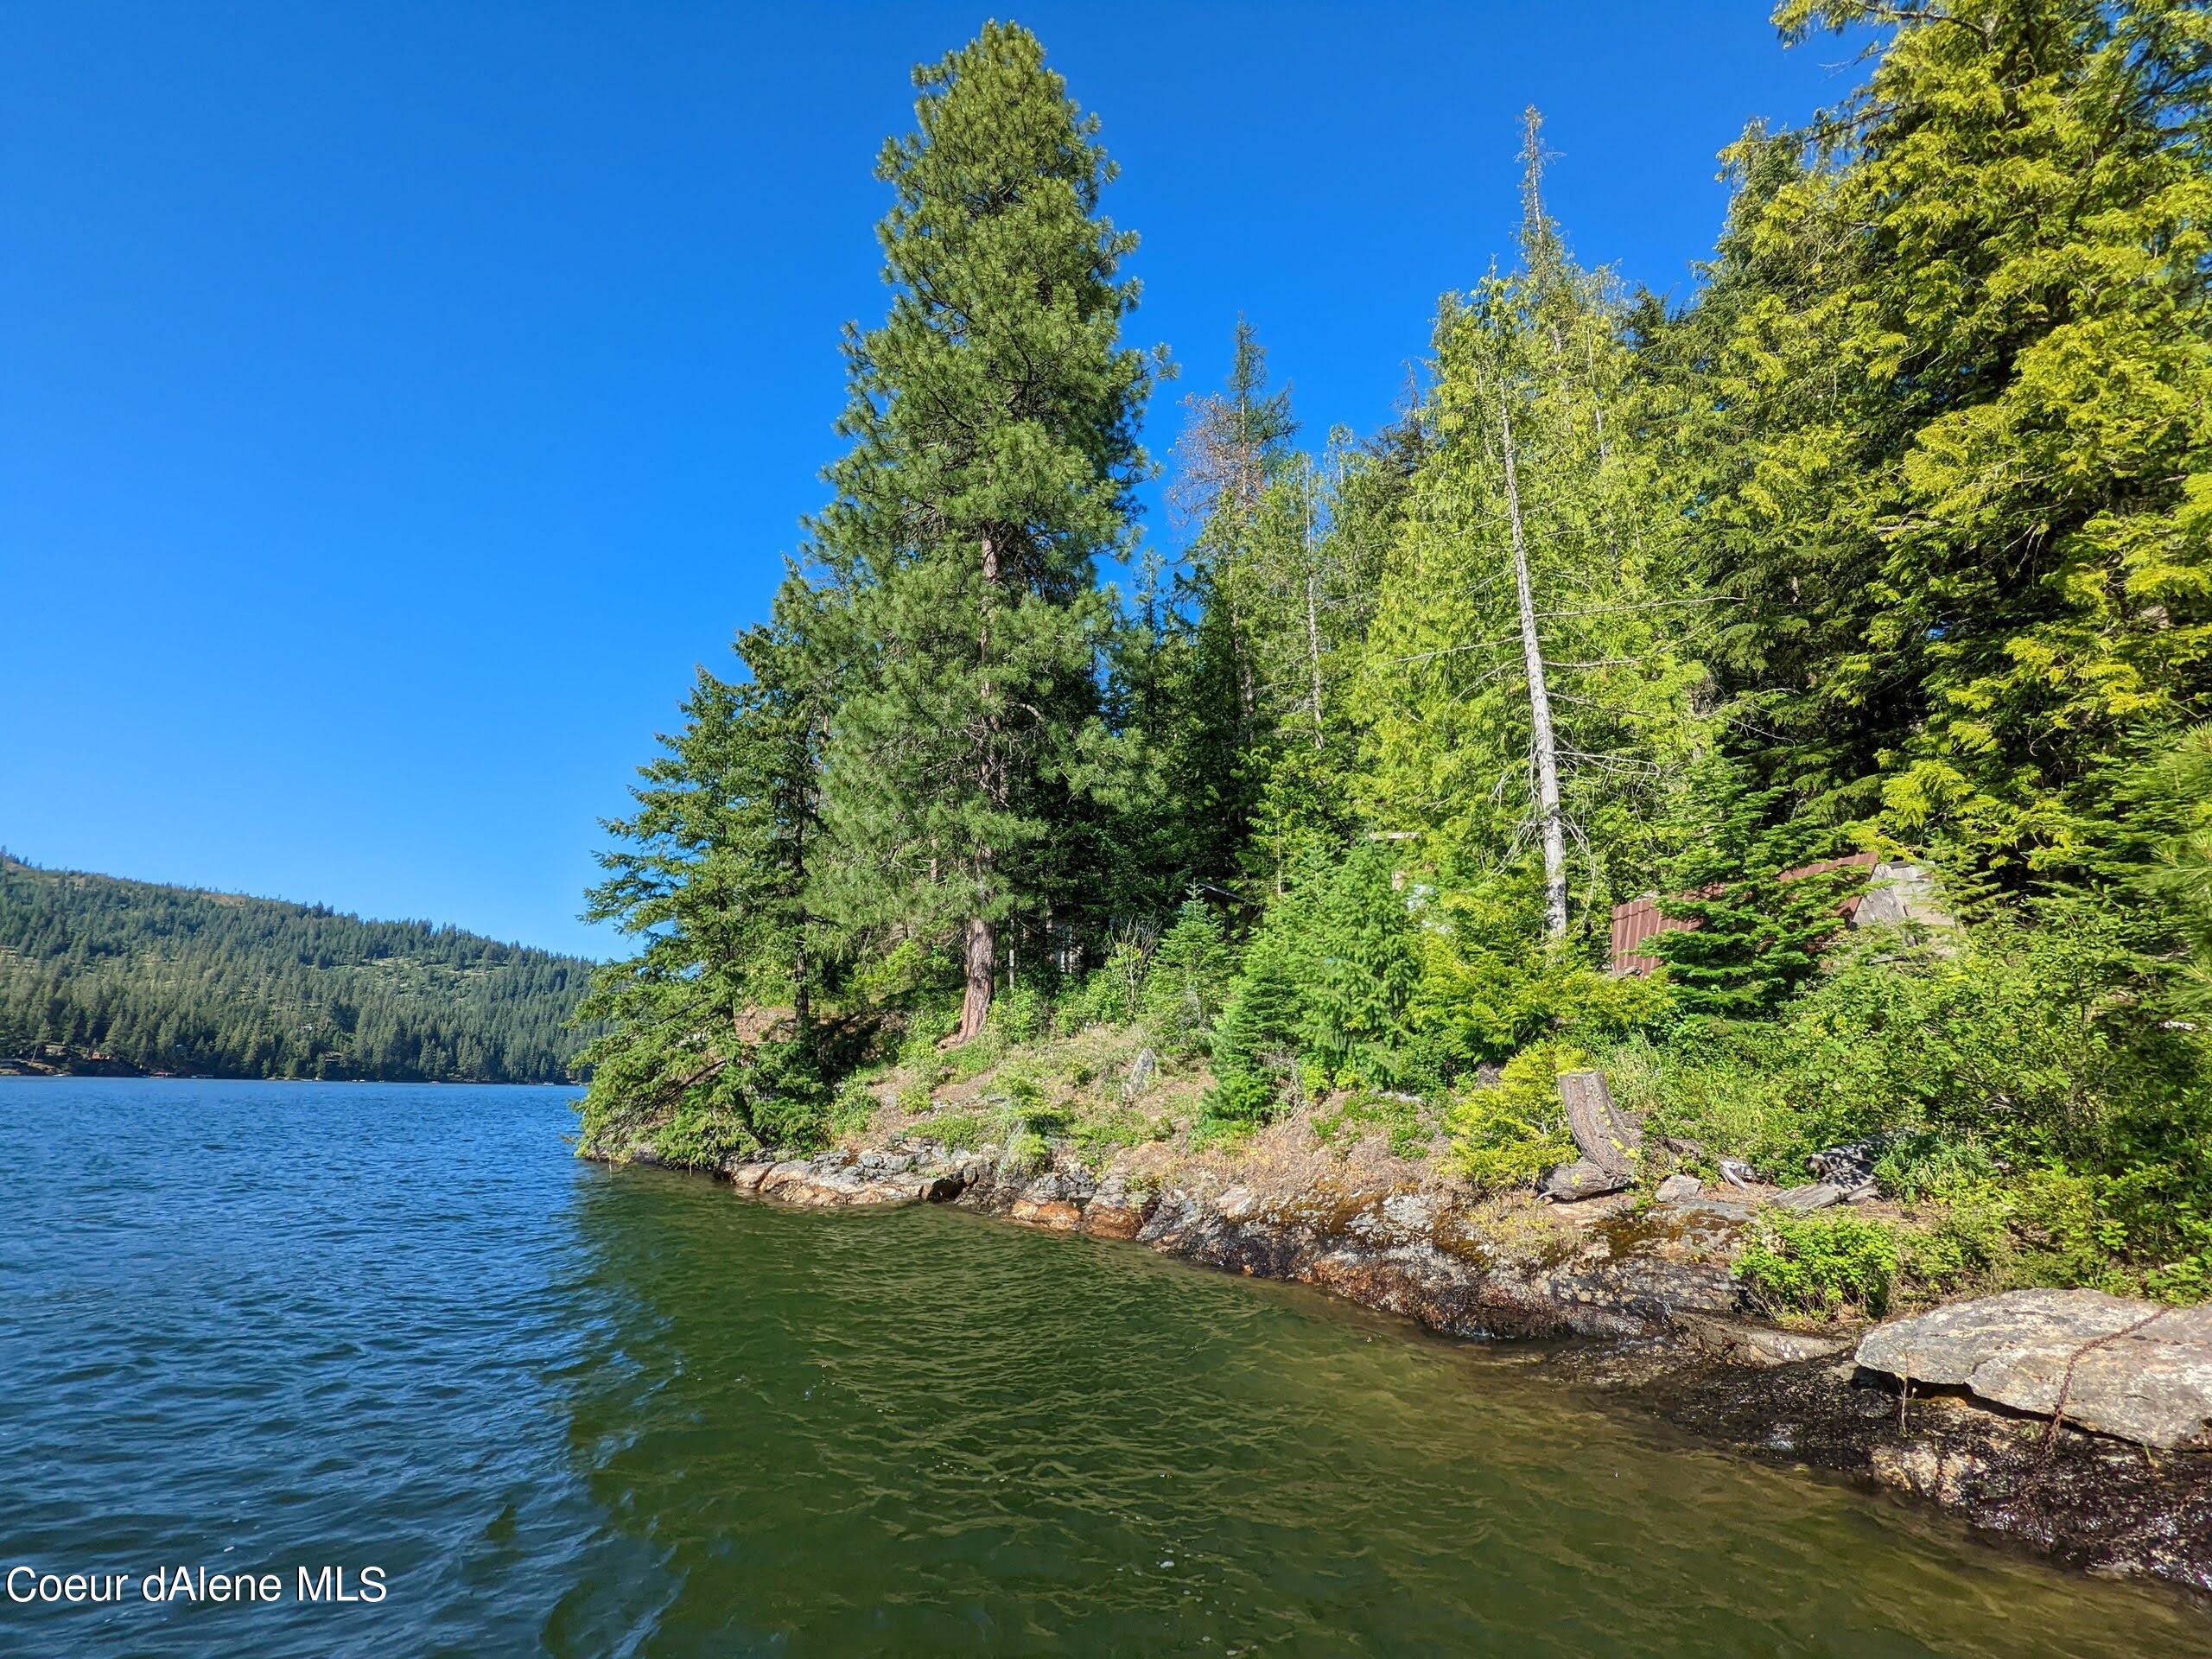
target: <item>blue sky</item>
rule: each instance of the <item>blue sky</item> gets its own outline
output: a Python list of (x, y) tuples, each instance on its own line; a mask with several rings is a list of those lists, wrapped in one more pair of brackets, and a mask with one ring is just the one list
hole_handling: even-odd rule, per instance
[[(909, 117), (908, 67), (966, 39), (987, 11), (945, 5), (15, 3), (0, 20), (0, 845), (32, 861), (446, 921), (528, 943), (607, 955), (613, 941), (575, 920), (599, 834), (700, 661), (723, 666), (732, 631), (760, 616), (834, 447), (839, 324), (879, 315), (874, 154)], [(1552, 201), (1580, 255), (1681, 299), (1723, 213), (1713, 156), (1752, 115), (1796, 122), (1852, 84), (1849, 48), (1827, 39), (1784, 52), (1757, 4), (1042, 4), (1001, 10), (1035, 28), (1124, 168), (1109, 211), (1143, 237), (1135, 339), (1169, 344), (1184, 372), (1154, 404), (1149, 441), (1166, 452), (1185, 393), (1217, 382), (1238, 311), (1254, 320), (1311, 430), (1379, 424), (1422, 353), (1437, 295), (1474, 280), (1513, 232), (1518, 111), (1546, 111)]]

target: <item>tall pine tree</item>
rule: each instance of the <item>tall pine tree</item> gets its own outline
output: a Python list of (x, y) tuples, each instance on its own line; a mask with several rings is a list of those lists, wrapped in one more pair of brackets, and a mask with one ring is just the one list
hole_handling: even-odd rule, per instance
[(855, 677), (837, 717), (827, 780), (827, 810), (854, 878), (830, 889), (841, 915), (958, 944), (964, 990), (960, 1036), (980, 1032), (990, 1005), (1007, 922), (1038, 916), (1065, 883), (1068, 846), (1053, 834), (1109, 776), (1115, 744), (1102, 715), (1101, 662), (1116, 616), (1113, 597), (1097, 585), (1096, 559), (1128, 546), (1135, 484), (1147, 467), (1135, 428), (1156, 365), (1120, 339), (1138, 289), (1119, 271), (1135, 239), (1099, 214), (1100, 194), (1116, 169), (1031, 33), (993, 22), (970, 44), (916, 72), (918, 130), (886, 144), (878, 169), (896, 199), (879, 232), (893, 299), (882, 326), (846, 334), (849, 400), (840, 429), (853, 447), (829, 472), (836, 499), (813, 524), (814, 552), (849, 603)]

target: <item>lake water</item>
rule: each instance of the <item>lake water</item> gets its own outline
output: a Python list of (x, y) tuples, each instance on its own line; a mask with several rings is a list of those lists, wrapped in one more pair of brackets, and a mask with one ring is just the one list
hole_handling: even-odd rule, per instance
[[(579, 1165), (568, 1153), (569, 1094), (562, 1090), (0, 1079), (0, 1568), (130, 1574), (122, 1603), (74, 1608), (0, 1601), (0, 1655), (76, 1656), (969, 1654), (2150, 1656), (2212, 1649), (2212, 1618), (2173, 1596), (2066, 1576), (1977, 1544), (1939, 1519), (1809, 1478), (1751, 1466), (1597, 1409), (1549, 1384), (1529, 1353), (1446, 1344), (1302, 1291), (1205, 1274), (1129, 1247), (1040, 1234), (944, 1210), (825, 1217), (747, 1204), (704, 1179)], [(149, 1573), (278, 1573), (276, 1604), (144, 1599)], [(382, 1601), (297, 1601), (299, 1567), (381, 1568)]]

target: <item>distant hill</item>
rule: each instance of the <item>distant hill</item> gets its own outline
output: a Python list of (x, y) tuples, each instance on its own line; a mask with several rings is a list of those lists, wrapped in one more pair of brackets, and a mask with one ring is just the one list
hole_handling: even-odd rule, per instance
[(420, 923), (365, 921), (327, 908), (35, 868), (0, 855), (0, 1060), (14, 1070), (137, 1071), (218, 1077), (518, 1082), (562, 1081), (581, 1039), (563, 1027), (590, 978), (591, 963)]

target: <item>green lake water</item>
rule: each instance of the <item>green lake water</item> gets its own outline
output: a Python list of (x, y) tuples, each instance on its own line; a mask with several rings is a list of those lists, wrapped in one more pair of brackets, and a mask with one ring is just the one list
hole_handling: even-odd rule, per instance
[(31, 1605), (0, 1601), (0, 1655), (1268, 1654), (2163, 1656), (2212, 1652), (2212, 1613), (2172, 1594), (2073, 1577), (1976, 1542), (1940, 1517), (1806, 1476), (1756, 1466), (1605, 1410), (1550, 1381), (1537, 1354), (1441, 1343), (1307, 1292), (1200, 1272), (1135, 1248), (1047, 1235), (943, 1210), (823, 1216), (749, 1204), (704, 1179), (578, 1165), (561, 1141), (570, 1111), (562, 1090), (0, 1079), (0, 1126), (16, 1153), (0, 1171), (0, 1569), (278, 1571), (329, 1563), (381, 1568), (389, 1592), (375, 1604)]

